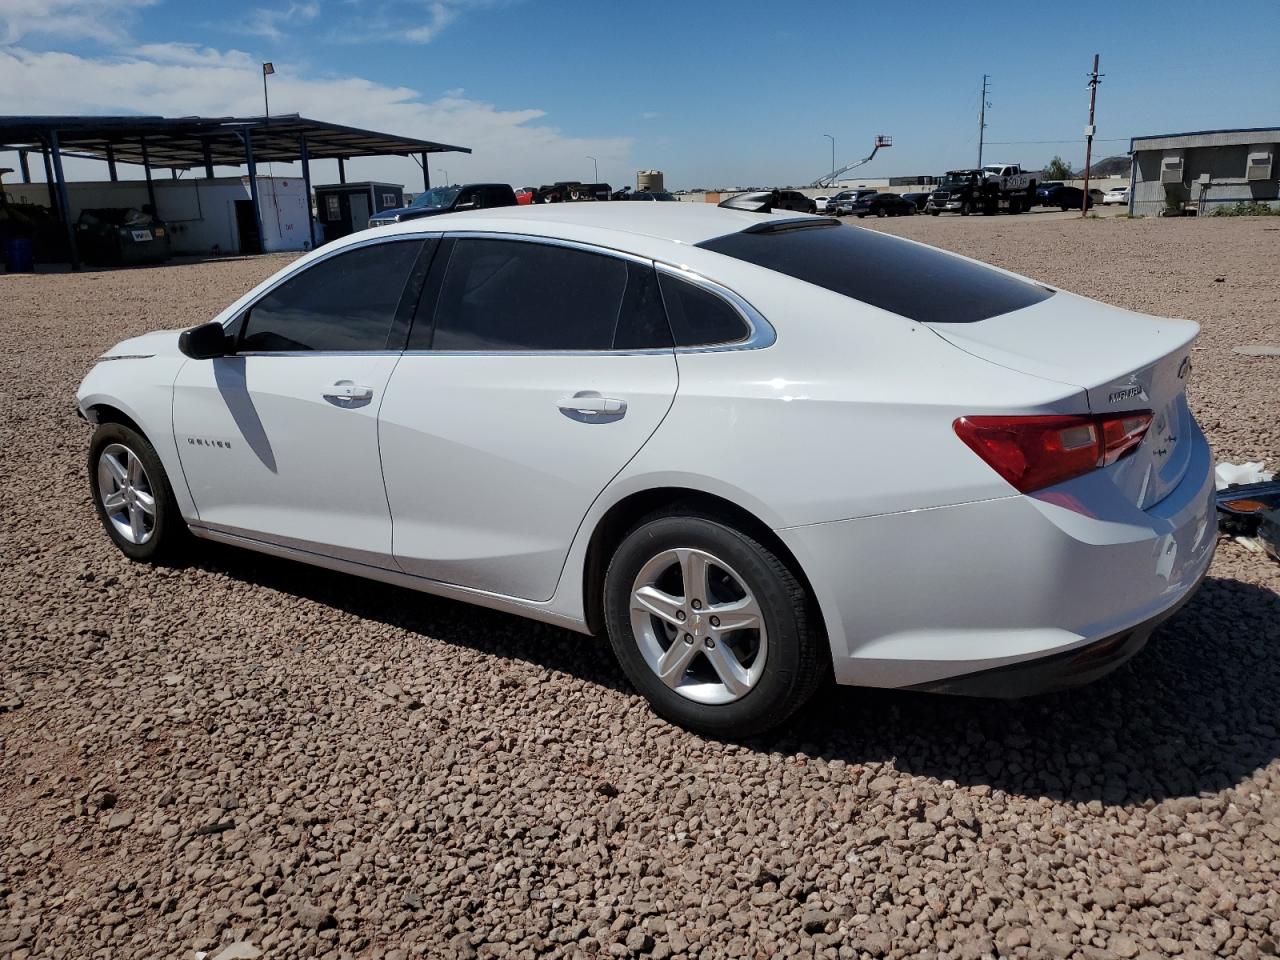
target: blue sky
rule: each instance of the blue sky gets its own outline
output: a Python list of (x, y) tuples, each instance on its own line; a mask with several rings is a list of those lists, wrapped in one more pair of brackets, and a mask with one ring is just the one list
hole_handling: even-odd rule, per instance
[[(643, 167), (664, 169), (670, 187), (806, 183), (830, 167), (830, 132), (841, 164), (866, 154), (876, 133), (894, 135), (896, 145), (862, 170), (868, 176), (933, 173), (975, 161), (981, 74), (991, 73), (987, 158), (1038, 167), (1056, 153), (1081, 164), (1088, 101), (1085, 80), (1094, 51), (1103, 57), (1096, 156), (1122, 153), (1133, 134), (1280, 124), (1280, 4), (1274, 0), (1236, 0), (1228, 24), (1200, 28), (1204, 5), (1178, 2), (1094, 4), (1083, 19), (1024, 4), (1025, 16), (983, 15), (984, 5), (926, 4), (650, 0), (642, 5), (541, 0), (265, 0), (200, 4), (177, 0), (0, 0), (0, 113), (261, 113), (260, 61), (273, 60), (272, 109), (471, 146), (475, 155), (437, 158), (452, 180), (497, 178), (518, 184), (591, 176), (590, 154), (599, 158), (600, 178), (621, 185)], [(416, 188), (419, 175), (407, 159), (353, 162), (348, 175), (393, 178)], [(73, 176), (101, 176), (93, 164), (80, 164)]]

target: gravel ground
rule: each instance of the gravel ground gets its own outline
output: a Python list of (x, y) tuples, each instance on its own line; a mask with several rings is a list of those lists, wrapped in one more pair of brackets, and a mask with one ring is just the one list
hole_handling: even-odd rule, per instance
[[(1128, 667), (1087, 689), (1008, 704), (872, 691), (834, 690), (783, 734), (743, 745), (711, 742), (661, 723), (627, 687), (603, 643), (490, 612), (227, 549), (208, 549), (182, 570), (130, 565), (97, 527), (83, 474), (87, 431), (72, 415), (72, 392), (94, 355), (124, 336), (197, 322), (285, 261), (279, 257), (123, 271), (0, 278), (0, 354), (3, 364), (5, 587), (0, 593), (0, 957), (266, 957), (803, 956), (1259, 957), (1280, 945), (1280, 635), (1280, 565), (1224, 542), (1204, 588)], [(1191, 385), (1192, 403), (1222, 459), (1280, 456), (1280, 361), (1235, 356), (1233, 344), (1278, 338), (1280, 221), (1041, 220), (1025, 218), (907, 219), (873, 226), (932, 241), (1127, 307), (1191, 317), (1204, 324)]]

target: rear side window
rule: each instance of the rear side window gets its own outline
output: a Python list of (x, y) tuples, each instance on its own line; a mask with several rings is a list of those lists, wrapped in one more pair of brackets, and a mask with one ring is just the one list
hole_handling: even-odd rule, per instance
[(610, 256), (555, 245), (512, 240), (463, 238), (456, 241), (440, 287), (434, 317), (434, 336), (427, 324), (415, 323), (408, 347), (446, 351), (600, 351), (672, 347), (671, 332), (661, 309), (653, 268)]
[(939, 251), (867, 229), (844, 226), (823, 226), (798, 229), (735, 233), (703, 242), (697, 246), (791, 276), (915, 321), (929, 323), (963, 323), (980, 321), (1038, 303), (1053, 295), (1049, 289)]
[(256, 302), (247, 315), (239, 350), (249, 352), (334, 351), (349, 352), (387, 349), (390, 332), (401, 297), (422, 247), (421, 240), (382, 242), (335, 255), (301, 271)]
[(751, 331), (742, 316), (724, 299), (696, 284), (661, 272), (659, 278), (663, 298), (676, 344), (681, 347), (707, 346), (737, 342), (747, 338)]

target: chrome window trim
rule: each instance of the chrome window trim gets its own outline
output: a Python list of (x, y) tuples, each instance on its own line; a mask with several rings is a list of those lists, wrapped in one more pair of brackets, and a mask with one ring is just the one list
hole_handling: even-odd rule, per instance
[(374, 244), (413, 240), (446, 239), (497, 239), (557, 246), (615, 258), (647, 266), (700, 287), (727, 302), (748, 326), (749, 332), (745, 339), (718, 344), (625, 350), (507, 350), (473, 351), (418, 350), (334, 351), (246, 351), (230, 355), (235, 357), (400, 356), (582, 356), (641, 356), (728, 352), (751, 349), (764, 349), (776, 343), (776, 332), (770, 323), (744, 298), (735, 291), (685, 267), (605, 246), (576, 240), (499, 231), (459, 230), (400, 234), (388, 237), (372, 237), (345, 245), (280, 278), (224, 323), (224, 328), (237, 320), (282, 284), (304, 273), (313, 266), (346, 252)]
[(500, 231), (456, 230), (443, 232), (444, 239), (470, 239), (507, 240), (563, 247), (606, 256), (610, 256), (644, 265), (654, 266), (652, 259), (614, 248), (579, 241), (529, 234), (509, 233)]
[(776, 342), (776, 332), (770, 323), (747, 301), (733, 290), (686, 268), (661, 262), (654, 262), (658, 271), (700, 287), (728, 303), (748, 325), (748, 335), (743, 339), (731, 342), (698, 346), (679, 346), (675, 348), (677, 353), (706, 353), (768, 348)]
[(497, 239), (557, 246), (625, 260), (644, 265), (699, 286), (728, 303), (748, 326), (748, 335), (744, 339), (727, 343), (696, 346), (631, 350), (504, 350), (482, 351), (405, 350), (405, 356), (435, 355), (447, 356), (624, 356), (722, 352), (766, 348), (776, 342), (776, 332), (770, 323), (744, 298), (729, 288), (686, 268), (614, 248), (582, 241), (499, 231), (462, 230), (444, 232), (444, 239)]

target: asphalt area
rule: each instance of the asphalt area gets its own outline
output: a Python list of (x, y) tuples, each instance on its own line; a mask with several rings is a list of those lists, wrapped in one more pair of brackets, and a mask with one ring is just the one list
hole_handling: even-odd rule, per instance
[[(1280, 564), (1224, 541), (1202, 590), (1127, 667), (1086, 689), (1010, 703), (835, 689), (783, 733), (741, 745), (710, 741), (664, 724), (626, 684), (603, 642), (515, 618), (235, 550), (206, 547), (188, 567), (158, 570), (129, 563), (110, 546), (92, 511), (85, 475), (87, 429), (73, 415), (73, 390), (95, 356), (124, 336), (199, 323), (289, 258), (269, 257), (121, 271), (0, 277), (0, 336), (4, 558), (0, 596), (0, 957), (194, 958), (196, 951), (270, 957), (980, 957), (1260, 957), (1280, 945)], [(1280, 340), (1280, 219), (1090, 220), (1052, 214), (874, 220), (867, 225), (938, 244), (1118, 305), (1200, 321), (1189, 399), (1221, 460), (1280, 458), (1280, 359), (1232, 354), (1233, 345)]]

